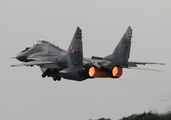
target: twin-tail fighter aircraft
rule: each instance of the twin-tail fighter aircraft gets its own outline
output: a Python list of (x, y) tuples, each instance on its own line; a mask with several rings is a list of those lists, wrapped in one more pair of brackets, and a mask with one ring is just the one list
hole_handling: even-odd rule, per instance
[(74, 35), (72, 40), (67, 50), (68, 51), (66, 51), (59, 47), (54, 45), (49, 42), (44, 40), (40, 40), (35, 43), (32, 47), (28, 47), (24, 50), (19, 53), (15, 58), (24, 63), (14, 65), (10, 65), (13, 67), (20, 66), (32, 66), (36, 65), (39, 66), (42, 72), (42, 77), (45, 78), (46, 76), (51, 77), (52, 77), (54, 81), (58, 80), (59, 81), (63, 78), (77, 81), (81, 81), (85, 80), (89, 78), (118, 78), (122, 76), (123, 72), (123, 68), (137, 67), (138, 63), (143, 65), (148, 64), (158, 64), (163, 65), (162, 63), (140, 62), (134, 62), (128, 61), (129, 58), (131, 45), (132, 29), (131, 27), (128, 27), (125, 33), (116, 47), (113, 52), (105, 57), (100, 57), (92, 56), (92, 58), (83, 58), (82, 34), (81, 30), (78, 26), (77, 28)]

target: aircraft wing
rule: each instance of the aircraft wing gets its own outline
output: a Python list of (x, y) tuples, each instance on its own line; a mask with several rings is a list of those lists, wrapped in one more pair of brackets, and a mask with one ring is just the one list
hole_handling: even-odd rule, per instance
[(10, 66), (13, 67), (26, 66), (32, 66), (36, 65), (40, 66), (40, 65), (53, 64), (55, 62), (51, 61), (31, 61), (29, 62), (23, 63), (12, 65)]
[(128, 66), (131, 67), (137, 67), (137, 65), (141, 65), (152, 64), (165, 65), (164, 63), (160, 63), (150, 62), (130, 62), (132, 61), (128, 62)]

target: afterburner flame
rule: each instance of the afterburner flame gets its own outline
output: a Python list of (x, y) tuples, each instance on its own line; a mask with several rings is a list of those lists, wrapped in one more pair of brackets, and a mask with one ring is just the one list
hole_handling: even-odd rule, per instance
[(93, 77), (95, 74), (95, 67), (91, 67), (90, 69), (89, 67), (89, 72), (88, 73), (90, 77)]
[(93, 66), (89, 68), (88, 73), (89, 76), (92, 77), (96, 78), (97, 77), (110, 77), (119, 78), (122, 74), (122, 68), (118, 66), (112, 67), (114, 68), (110, 71), (112, 72), (101, 70), (103, 69), (101, 69)]
[(116, 66), (112, 69), (112, 73), (113, 77), (119, 78), (122, 74), (123, 72), (121, 67), (117, 66)]
[(100, 69), (93, 66), (91, 68), (90, 66), (88, 73), (90, 77), (110, 77), (112, 76), (108, 73), (101, 70)]

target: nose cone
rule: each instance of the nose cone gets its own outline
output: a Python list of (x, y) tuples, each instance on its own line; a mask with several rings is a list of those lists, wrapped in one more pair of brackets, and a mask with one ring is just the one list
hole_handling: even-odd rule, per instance
[(19, 53), (16, 57), (16, 59), (23, 62), (27, 62), (28, 60), (27, 61), (27, 56), (26, 56), (21, 53)]

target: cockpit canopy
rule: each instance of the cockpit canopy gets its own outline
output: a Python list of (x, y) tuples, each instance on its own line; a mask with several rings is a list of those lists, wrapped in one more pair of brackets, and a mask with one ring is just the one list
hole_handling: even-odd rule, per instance
[(20, 52), (24, 52), (30, 49), (30, 47), (25, 47), (27, 48)]
[(43, 44), (42, 41), (43, 40), (39, 40), (33, 43), (35, 44), (32, 45), (39, 45)]
[(32, 45), (42, 45), (46, 43), (48, 44), (50, 43), (44, 40), (38, 40)]

